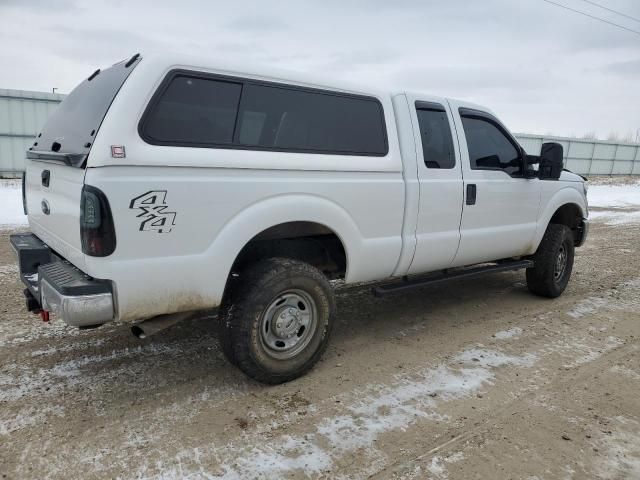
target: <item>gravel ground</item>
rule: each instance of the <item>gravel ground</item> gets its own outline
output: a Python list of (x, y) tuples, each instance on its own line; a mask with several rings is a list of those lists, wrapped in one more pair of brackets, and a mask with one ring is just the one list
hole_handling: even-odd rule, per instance
[(537, 298), (527, 293), (523, 272), (495, 274), (478, 281), (458, 281), (380, 299), (370, 296), (367, 289), (352, 289), (339, 293), (339, 316), (331, 343), (321, 363), (305, 377), (285, 385), (268, 387), (252, 382), (223, 359), (210, 316), (191, 320), (143, 341), (133, 338), (124, 324), (80, 332), (54, 321), (47, 325), (25, 312), (8, 230), (0, 231), (0, 476), (13, 479), (124, 478), (423, 478), (446, 479), (501, 478), (574, 479), (594, 478), (621, 479), (640, 478), (640, 223), (608, 220), (607, 209), (600, 208), (587, 245), (578, 250), (572, 279), (566, 293), (556, 301)]

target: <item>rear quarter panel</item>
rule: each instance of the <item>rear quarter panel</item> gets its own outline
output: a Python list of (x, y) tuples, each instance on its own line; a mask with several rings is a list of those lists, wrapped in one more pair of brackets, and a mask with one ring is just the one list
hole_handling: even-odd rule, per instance
[[(366, 281), (390, 276), (397, 262), (401, 247), (401, 231), (404, 188), (400, 173), (344, 172), (337, 175), (333, 172), (263, 171), (237, 169), (157, 167), (114, 167), (88, 169), (86, 182), (101, 189), (109, 199), (116, 227), (117, 246), (114, 254), (105, 258), (87, 257), (86, 273), (114, 281), (120, 320), (132, 320), (170, 312), (214, 307), (220, 303), (230, 269), (238, 253), (254, 236), (271, 226), (290, 221), (311, 221), (330, 227), (342, 241), (347, 253), (347, 282)], [(156, 198), (155, 206), (165, 206), (151, 221), (164, 221), (164, 225), (150, 226), (146, 208), (140, 208), (137, 198)]]

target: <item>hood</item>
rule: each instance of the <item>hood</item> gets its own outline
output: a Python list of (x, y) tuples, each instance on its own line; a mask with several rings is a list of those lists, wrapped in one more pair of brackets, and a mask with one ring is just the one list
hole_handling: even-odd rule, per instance
[(576, 182), (582, 183), (587, 180), (586, 179), (586, 178), (565, 169), (566, 170), (563, 170), (559, 179), (559, 180), (563, 181)]

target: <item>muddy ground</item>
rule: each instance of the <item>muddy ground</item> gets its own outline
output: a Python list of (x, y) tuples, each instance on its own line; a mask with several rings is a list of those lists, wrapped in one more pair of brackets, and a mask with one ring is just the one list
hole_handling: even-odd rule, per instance
[(459, 281), (380, 299), (372, 297), (366, 288), (339, 293), (339, 316), (331, 344), (322, 361), (303, 379), (271, 388), (250, 381), (223, 359), (210, 317), (193, 320), (140, 342), (122, 324), (81, 332), (54, 321), (47, 325), (25, 312), (14, 259), (4, 231), (0, 235), (0, 476), (11, 479), (174, 478), (338, 478), (531, 479), (640, 478), (640, 224), (607, 225), (604, 217), (593, 225), (587, 246), (577, 251), (573, 278), (563, 297), (551, 301), (529, 295), (522, 272), (495, 274), (478, 281)]

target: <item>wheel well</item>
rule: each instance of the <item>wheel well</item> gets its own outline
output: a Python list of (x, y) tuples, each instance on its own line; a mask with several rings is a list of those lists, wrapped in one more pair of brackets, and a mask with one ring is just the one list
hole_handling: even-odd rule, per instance
[(280, 257), (291, 258), (309, 263), (317, 268), (330, 278), (344, 278), (347, 264), (346, 252), (341, 240), (332, 230), (325, 226), (314, 222), (288, 222), (268, 228), (252, 238), (243, 248), (234, 262), (231, 272), (237, 272), (247, 265), (265, 258)]
[(575, 204), (565, 204), (556, 210), (549, 223), (565, 225), (571, 229), (573, 233), (575, 241), (578, 241), (579, 235), (579, 229), (582, 219), (582, 214), (580, 208)]

